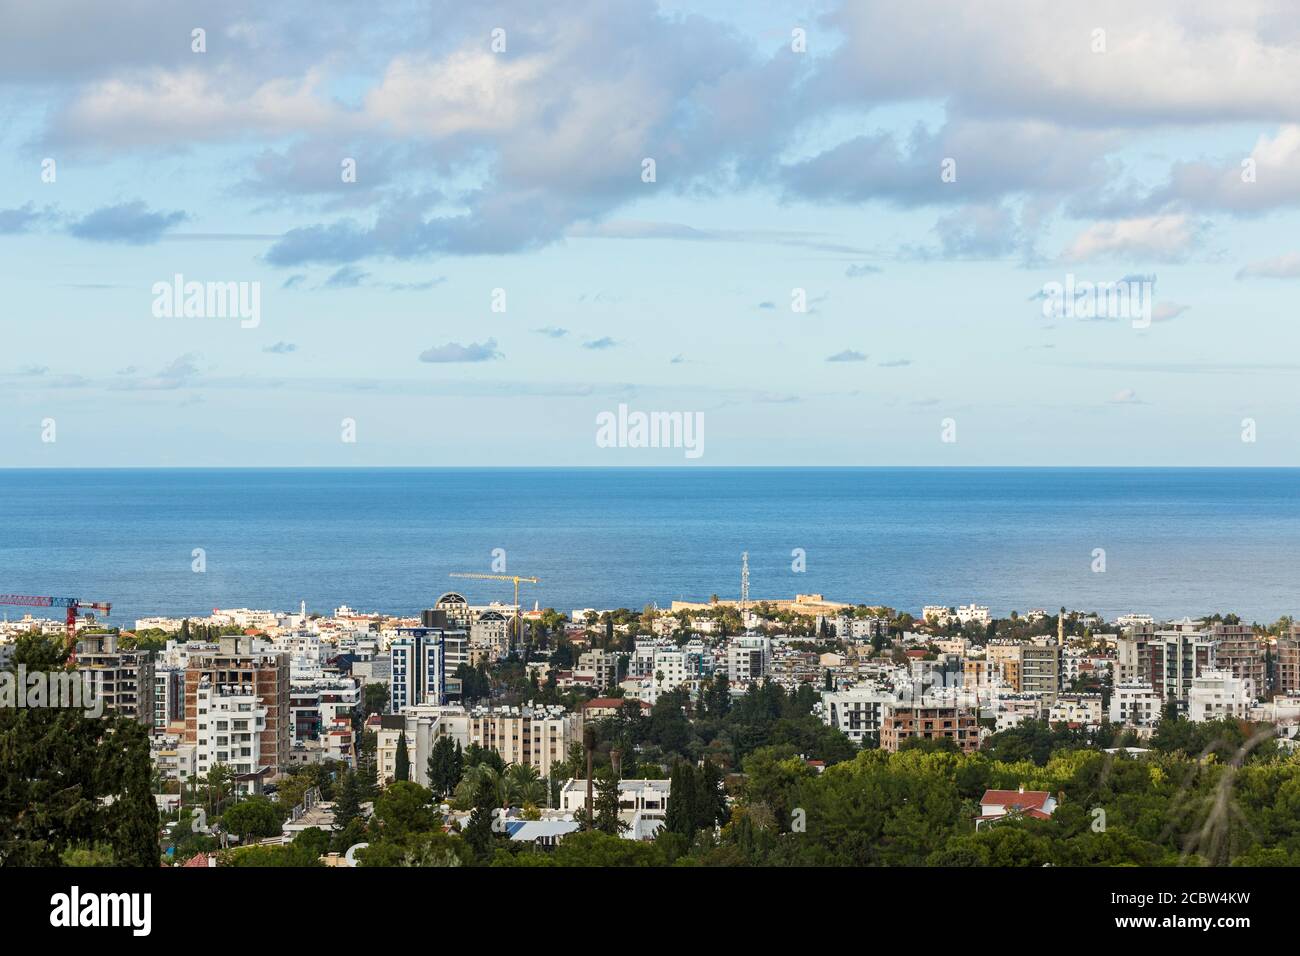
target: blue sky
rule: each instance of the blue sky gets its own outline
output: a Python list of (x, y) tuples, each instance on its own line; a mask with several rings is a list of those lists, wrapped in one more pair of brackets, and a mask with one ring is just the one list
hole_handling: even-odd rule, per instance
[[(1300, 464), (1293, 328), (1300, 277), (1300, 14), (1284, 3), (1097, 3), (1077, 12), (1035, 3), (728, 3), (574, 2), (557, 11), (516, 4), (392, 3), (370, 21), (344, 3), (224, 4), (0, 0), (0, 272), (5, 292), (0, 372), (2, 466), (178, 465)], [(1069, 275), (1088, 283), (1154, 275), (1155, 322), (1045, 318), (1036, 293)], [(617, 407), (703, 413), (706, 453), (596, 447), (595, 417)], [(260, 319), (155, 317), (153, 286), (180, 273), (189, 281), (260, 284)], [(791, 311), (793, 289), (805, 290), (809, 311)], [(356, 442), (341, 441), (343, 419), (356, 421)], [(341, 162), (356, 160), (356, 182), (343, 182)], [(205, 29), (206, 52), (192, 51), (193, 29)], [(1257, 441), (1241, 441), (1244, 418), (1254, 419)], [(656, 160), (655, 182), (642, 182), (644, 158)], [(958, 441), (939, 440), (951, 417)]]

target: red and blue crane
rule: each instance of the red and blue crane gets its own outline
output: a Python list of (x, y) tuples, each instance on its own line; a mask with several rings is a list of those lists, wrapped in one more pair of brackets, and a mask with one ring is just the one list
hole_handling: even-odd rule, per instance
[(68, 646), (75, 650), (76, 636), (76, 624), (80, 610), (101, 611), (107, 617), (111, 611), (111, 603), (85, 601), (75, 598), (5, 594), (0, 596), (0, 605), (12, 606), (65, 608)]

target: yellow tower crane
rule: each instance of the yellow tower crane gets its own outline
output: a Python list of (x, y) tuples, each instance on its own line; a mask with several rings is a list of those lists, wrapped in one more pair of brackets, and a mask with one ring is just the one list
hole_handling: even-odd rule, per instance
[(464, 572), (462, 573), (452, 572), (449, 577), (459, 578), (510, 581), (514, 584), (514, 605), (516, 609), (514, 642), (522, 645), (521, 609), (519, 599), (519, 586), (521, 582), (536, 584), (540, 583), (540, 579), (532, 576), (508, 575)]

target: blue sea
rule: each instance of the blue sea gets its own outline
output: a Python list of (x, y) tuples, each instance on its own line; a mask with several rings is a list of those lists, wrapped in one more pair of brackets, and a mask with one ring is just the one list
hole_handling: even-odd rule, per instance
[[(451, 580), (450, 571), (491, 572), (493, 549), (504, 549), (508, 573), (538, 576), (542, 583), (522, 586), (522, 601), (564, 610), (739, 596), (741, 552), (748, 551), (752, 599), (820, 593), (831, 599), (887, 605), (918, 614), (924, 604), (987, 603), (996, 614), (1065, 605), (1115, 615), (1133, 611), (1168, 617), (1230, 611), (1263, 623), (1300, 610), (1300, 469), (703, 468), (658, 469), (388, 469), (0, 470), (0, 591), (113, 602), (111, 622), (129, 626), (141, 615), (207, 614), (213, 607), (297, 608), (326, 613), (338, 606), (412, 614), (453, 588), (477, 603), (512, 597), (509, 582)], [(194, 548), (205, 551), (206, 572), (192, 571)], [(793, 571), (794, 548), (806, 554), (806, 571)], [(1095, 548), (1105, 550), (1105, 572), (1095, 572)]]

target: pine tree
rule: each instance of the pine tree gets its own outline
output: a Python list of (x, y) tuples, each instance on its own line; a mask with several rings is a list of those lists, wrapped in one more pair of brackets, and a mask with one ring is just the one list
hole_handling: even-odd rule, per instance
[(496, 811), (496, 789), (490, 774), (482, 774), (475, 790), (473, 807), (463, 836), (467, 844), (481, 861), (486, 861), (493, 849), (493, 824)]
[(456, 746), (449, 737), (440, 737), (431, 749), (427, 764), (429, 786), (435, 797), (441, 799), (451, 792), (459, 782), (459, 774), (453, 779), (457, 757)]
[(681, 836), (689, 843), (693, 841), (697, 828), (697, 821), (699, 814), (697, 808), (699, 789), (694, 765), (684, 761), (678, 761), (673, 767), (670, 777), (670, 791), (665, 814), (665, 829)]
[(697, 777), (699, 789), (696, 823), (699, 828), (711, 830), (715, 826), (725, 824), (730, 815), (723, 783), (723, 772), (712, 761), (705, 759), (701, 773)]
[(348, 772), (343, 779), (334, 808), (334, 826), (336, 830), (342, 830), (351, 822), (359, 818), (361, 798), (359, 781), (356, 774), (352, 772)]
[(399, 734), (395, 764), (395, 781), (410, 781), (410, 762), (405, 733), (403, 729)]
[(615, 836), (622, 831), (628, 829), (629, 825), (620, 817), (619, 788), (619, 781), (610, 768), (604, 768), (595, 776), (595, 793), (593, 801), (594, 829)]

